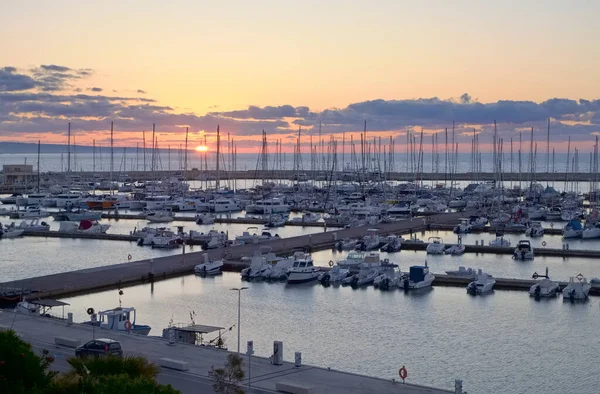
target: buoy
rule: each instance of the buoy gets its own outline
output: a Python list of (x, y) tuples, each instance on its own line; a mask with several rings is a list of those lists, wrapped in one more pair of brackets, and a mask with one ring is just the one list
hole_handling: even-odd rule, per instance
[(130, 331), (132, 328), (132, 323), (130, 321), (126, 321), (124, 324), (124, 328), (128, 331)]
[(546, 241), (543, 241), (542, 243), (542, 247), (543, 245), (544, 247), (547, 245)]
[(406, 379), (407, 375), (407, 371), (405, 367), (406, 366), (402, 366), (399, 370), (399, 374), (400, 378), (404, 381)]
[(328, 264), (329, 264), (330, 267), (333, 267), (334, 263), (331, 259)]

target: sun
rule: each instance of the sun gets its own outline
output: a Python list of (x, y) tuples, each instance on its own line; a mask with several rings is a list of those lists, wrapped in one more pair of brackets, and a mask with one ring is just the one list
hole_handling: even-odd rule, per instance
[(195, 148), (196, 151), (201, 152), (206, 152), (208, 151), (208, 147), (204, 145), (200, 145)]

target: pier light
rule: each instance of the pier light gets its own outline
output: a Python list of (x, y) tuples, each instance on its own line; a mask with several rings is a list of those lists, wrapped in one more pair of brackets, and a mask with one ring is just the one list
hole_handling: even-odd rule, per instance
[(241, 287), (239, 288), (231, 288), (230, 290), (239, 292), (238, 293), (238, 315), (237, 332), (238, 336), (237, 341), (237, 353), (239, 356), (240, 350), (240, 330), (241, 310), (241, 292), (244, 290), (248, 289), (248, 287)]

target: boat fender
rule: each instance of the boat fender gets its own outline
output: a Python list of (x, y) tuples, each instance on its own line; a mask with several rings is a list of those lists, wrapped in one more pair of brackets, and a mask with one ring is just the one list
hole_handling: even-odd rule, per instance
[(131, 330), (133, 326), (131, 322), (130, 321), (126, 321), (124, 324), (124, 328), (128, 331), (130, 331)]
[(404, 381), (407, 377), (407, 371), (405, 367), (406, 366), (402, 366), (399, 370), (399, 374), (400, 378)]
[(329, 264), (330, 267), (333, 267), (334, 263), (331, 259), (328, 264)]
[(543, 245), (544, 247), (547, 245), (546, 241), (543, 241), (542, 243), (542, 247)]
[(91, 308), (91, 307), (87, 309), (87, 314), (89, 315), (93, 315), (95, 311), (94, 312), (94, 308)]

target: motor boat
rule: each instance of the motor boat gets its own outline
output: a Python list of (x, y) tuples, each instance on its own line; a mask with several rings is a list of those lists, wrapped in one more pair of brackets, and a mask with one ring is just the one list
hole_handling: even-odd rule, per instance
[(460, 224), (459, 224), (453, 228), (453, 232), (457, 234), (460, 234), (469, 233), (472, 231), (473, 227), (470, 223), (470, 219), (461, 219), (461, 220)]
[(365, 254), (357, 252), (350, 252), (345, 260), (341, 260), (336, 263), (343, 268), (348, 268), (351, 273), (358, 273), (359, 270), (362, 263), (367, 263), (373, 265), (378, 265), (381, 263), (380, 256), (378, 252), (370, 252)]
[(41, 218), (50, 216), (49, 212), (41, 209), (38, 205), (34, 206), (28, 206), (23, 210), (15, 210), (10, 212), (9, 217), (15, 219), (20, 219)]
[(407, 290), (414, 290), (429, 287), (431, 286), (435, 276), (429, 272), (429, 269), (426, 262), (424, 266), (411, 266), (409, 272), (408, 276), (404, 275), (402, 279), (399, 282), (398, 286), (406, 291)]
[(461, 198), (457, 198), (450, 201), (449, 200), (448, 206), (449, 208), (458, 209), (465, 208), (467, 205), (467, 201)]
[(544, 219), (547, 213), (547, 211), (546, 207), (542, 206), (533, 206), (528, 208), (527, 213), (528, 216), (530, 220), (540, 220)]
[[(208, 207), (211, 212), (217, 213), (232, 212), (241, 211), (242, 209), (239, 204), (229, 199), (225, 198), (218, 198), (211, 201)], [(197, 205), (197, 209), (204, 209), (201, 205)]]
[(166, 211), (162, 210), (164, 211), (156, 211), (148, 212), (146, 215), (146, 220), (147, 220), (152, 223), (159, 223), (170, 222), (174, 220), (174, 216), (172, 212), (170, 211)]
[(294, 223), (314, 223), (318, 222), (321, 218), (321, 215), (315, 213), (309, 212), (304, 212), (301, 217), (296, 217), (291, 220)]
[(265, 226), (270, 228), (281, 227), (285, 226), (286, 220), (287, 219), (279, 215), (272, 215), (270, 219), (265, 225)]
[(429, 254), (443, 254), (445, 249), (445, 245), (441, 237), (429, 237), (428, 240), (428, 244), (426, 248), (426, 253)]
[(374, 279), (380, 275), (382, 271), (381, 266), (378, 264), (362, 263), (359, 268), (359, 272), (356, 274), (343, 280), (342, 284), (346, 285), (347, 283), (353, 287), (366, 286), (373, 283)]
[(285, 204), (283, 200), (278, 198), (271, 198), (269, 199), (259, 200), (252, 204), (246, 205), (246, 211), (249, 213), (269, 214), (284, 213), (288, 213), (291, 208), (289, 205)]
[(486, 293), (492, 291), (494, 286), (496, 282), (494, 278), (490, 275), (486, 273), (484, 273), (479, 270), (475, 281), (471, 282), (467, 285), (467, 293), (474, 295), (481, 295)]
[(296, 260), (301, 258), (305, 254), (302, 252), (296, 252), (293, 256), (286, 258), (275, 258), (271, 259), (267, 258), (267, 262), (270, 268), (264, 272), (265, 279), (272, 280), (287, 280), (287, 275), (290, 269), (293, 265)]
[(58, 232), (71, 233), (78, 233), (101, 234), (105, 234), (110, 227), (110, 225), (106, 224), (101, 224), (97, 221), (87, 220), (83, 220), (79, 222), (65, 221), (60, 222), (59, 228)]
[(215, 222), (215, 218), (213, 215), (209, 214), (199, 214), (195, 215), (196, 223), (200, 225), (205, 225), (214, 224)]
[(80, 209), (78, 210), (66, 210), (57, 212), (52, 214), (54, 221), (69, 221), (78, 222), (82, 220), (100, 220), (102, 213), (100, 212), (93, 212), (88, 210)]
[(578, 220), (572, 220), (568, 223), (567, 223), (563, 229), (563, 238), (568, 239), (573, 238), (577, 238), (582, 237), (583, 231), (583, 227), (580, 221)]
[(248, 267), (242, 269), (241, 274), (241, 278), (246, 280), (250, 280), (258, 276), (262, 276), (261, 272), (262, 273), (265, 269), (267, 264), (268, 264), (266, 259), (264, 255), (259, 250), (254, 253), (254, 255), (250, 257), (250, 262)]
[(444, 253), (446, 254), (455, 255), (461, 255), (465, 253), (466, 246), (461, 243), (458, 244), (454, 244), (445, 249)]
[[(234, 244), (238, 246), (240, 245), (258, 243), (280, 238), (278, 234), (273, 235), (268, 231), (263, 230), (260, 236), (255, 232), (251, 233), (250, 231), (244, 231), (241, 236), (236, 236)], [(250, 227), (253, 229), (258, 230), (258, 227)]]
[(24, 231), (23, 229), (20, 229), (14, 226), (14, 222), (10, 226), (2, 227), (0, 223), (0, 238), (15, 238), (19, 237), (23, 235)]
[(346, 238), (346, 239), (341, 240), (336, 243), (335, 246), (337, 250), (353, 250), (356, 248), (358, 241), (355, 239)]
[(28, 232), (44, 232), (49, 231), (50, 227), (50, 225), (43, 221), (40, 224), (39, 219), (34, 219), (30, 221), (23, 221), (19, 224), (18, 228), (24, 230)]
[(488, 245), (492, 247), (509, 247), (512, 245), (511, 244), (510, 240), (506, 239), (501, 235), (500, 236), (496, 235), (498, 236), (493, 240), (489, 241)]
[(386, 242), (380, 249), (381, 252), (385, 252), (390, 253), (397, 252), (401, 250), (402, 242), (402, 238), (392, 234), (385, 238), (384, 242)]
[(215, 260), (209, 261), (207, 255), (204, 255), (204, 262), (199, 264), (194, 267), (194, 272), (199, 275), (204, 276), (212, 276), (217, 275), (222, 273), (221, 271), (224, 264), (222, 260)]
[(0, 198), (0, 202), (3, 204), (16, 204), (17, 200), (17, 198), (21, 197), (23, 195), (20, 193), (14, 193), (10, 196)]
[[(550, 279), (548, 275), (548, 267), (546, 267), (546, 275), (539, 275), (535, 272), (532, 276), (533, 279), (537, 279), (536, 283), (531, 286), (529, 291), (529, 295), (537, 298), (544, 297), (554, 297), (558, 292), (560, 288), (559, 283)], [(543, 279), (537, 280), (540, 276)]]
[(581, 235), (582, 239), (595, 239), (600, 238), (600, 222), (597, 222), (593, 225), (588, 227), (586, 226), (583, 230)]
[(400, 281), (404, 275), (400, 270), (397, 264), (392, 264), (388, 263), (381, 266), (382, 273), (374, 279), (373, 283), (374, 287), (383, 290), (390, 290), (398, 286)]
[(189, 235), (190, 239), (202, 242), (205, 249), (212, 249), (224, 246), (228, 243), (228, 237), (227, 233), (222, 231), (220, 232), (213, 229), (206, 233), (190, 230)]
[(588, 298), (589, 293), (591, 286), (586, 279), (582, 274), (579, 274), (575, 277), (570, 277), (568, 285), (562, 290), (563, 298), (571, 301), (578, 300), (584, 300)]
[(536, 237), (540, 237), (544, 235), (544, 229), (541, 224), (540, 222), (535, 221), (530, 223), (525, 232), (525, 235), (533, 238)]
[(149, 244), (152, 248), (165, 249), (170, 249), (179, 247), (182, 241), (180, 236), (169, 230), (165, 229), (160, 229), (162, 230), (156, 232), (155, 234), (151, 235), (144, 239), (143, 244), (145, 245)]
[(120, 307), (112, 309), (98, 312), (99, 321), (96, 314), (92, 314), (91, 321), (85, 322), (83, 323), (98, 326), (102, 329), (124, 332), (130, 332), (134, 334), (147, 336), (151, 330), (151, 327), (147, 325), (141, 325), (136, 323), (136, 309), (131, 307), (126, 308)]
[(475, 279), (477, 276), (477, 270), (469, 267), (470, 268), (466, 268), (463, 266), (459, 266), (458, 270), (451, 270), (445, 271), (448, 276), (458, 277), (465, 278), (470, 278)]
[(312, 257), (308, 254), (304, 254), (304, 257), (296, 259), (293, 263), (292, 267), (289, 269), (287, 277), (287, 284), (296, 284), (307, 283), (312, 282), (317, 280), (320, 274), (320, 270), (313, 265)]
[(520, 240), (513, 254), (513, 258), (516, 260), (530, 260), (534, 259), (534, 252), (533, 248), (528, 240)]
[(378, 249), (381, 243), (381, 239), (379, 235), (379, 230), (377, 229), (368, 229), (367, 234), (363, 237), (362, 242), (362, 249), (366, 251), (375, 250), (373, 249)]
[(350, 270), (347, 268), (342, 268), (340, 265), (336, 264), (328, 271), (325, 271), (319, 275), (318, 280), (322, 285), (327, 286), (331, 284), (341, 283), (345, 279), (350, 275)]

